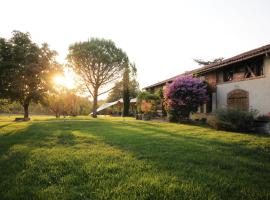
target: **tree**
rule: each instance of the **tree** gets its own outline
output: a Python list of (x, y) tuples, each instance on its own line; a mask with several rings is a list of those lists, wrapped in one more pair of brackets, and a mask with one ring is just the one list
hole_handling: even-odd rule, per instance
[(136, 97), (139, 91), (139, 85), (135, 78), (137, 71), (135, 64), (129, 64), (125, 66), (123, 74), (123, 77), (121, 81), (117, 82), (112, 90), (109, 94), (109, 96), (107, 99), (108, 103), (109, 102), (115, 101), (121, 98), (123, 98), (123, 116), (127, 116), (129, 115), (130, 99)]
[(123, 77), (122, 83), (123, 81), (123, 116), (129, 116), (130, 98), (130, 77), (133, 76), (133, 78), (136, 74), (137, 70), (135, 64), (129, 64), (128, 66), (127, 64), (124, 70)]
[(218, 63), (224, 60), (224, 58), (222, 57), (218, 57), (220, 58), (216, 58), (212, 60), (207, 60), (197, 59), (193, 59), (197, 64), (202, 65), (208, 65)]
[(79, 111), (79, 107), (78, 103), (79, 95), (78, 97), (75, 90), (67, 90), (64, 97), (64, 113), (67, 115), (73, 116), (74, 117), (78, 115)]
[(50, 79), (53, 73), (59, 70), (59, 66), (55, 60), (56, 52), (49, 49), (48, 45), (44, 44), (40, 47), (35, 43), (31, 41), (31, 37), (29, 33), (23, 33), (15, 30), (12, 37), (8, 40), (1, 38), (0, 41), (0, 89), (2, 98), (10, 99), (12, 101), (17, 101), (24, 107), (24, 118), (29, 118), (29, 114), (28, 110), (30, 102), (39, 102), (43, 100), (50, 87)]
[(126, 66), (124, 70), (123, 77), (123, 81), (122, 79), (123, 85), (123, 109), (122, 116), (124, 117), (129, 115), (130, 100), (130, 96), (129, 85), (130, 80), (129, 73), (130, 75), (130, 70), (128, 66)]
[(5, 98), (7, 95), (7, 87), (9, 82), (12, 77), (10, 75), (12, 72), (11, 68), (12, 60), (12, 47), (11, 43), (7, 42), (4, 38), (0, 38), (0, 98)]
[(63, 86), (58, 86), (53, 89), (55, 90), (50, 91), (47, 96), (44, 105), (45, 106), (50, 109), (51, 112), (53, 112), (56, 118), (59, 118), (64, 112), (66, 100), (66, 96), (67, 88), (66, 88)]
[(188, 119), (191, 112), (196, 112), (198, 108), (198, 106), (202, 104), (207, 102), (209, 98), (207, 92), (207, 85), (202, 81), (200, 79), (194, 78), (191, 76), (184, 76), (178, 78), (169, 85), (167, 87), (165, 93), (165, 97), (168, 108), (168, 111), (171, 118), (171, 121), (178, 121), (184, 119)]
[[(77, 116), (83, 108), (85, 105), (80, 105), (84, 103), (81, 99), (85, 100), (84, 99), (84, 98), (77, 95), (77, 93), (76, 89), (68, 89), (64, 87), (58, 86), (55, 90), (55, 91), (49, 93), (48, 96), (47, 100), (45, 105), (54, 113), (57, 118), (61, 115)], [(90, 113), (90, 109), (89, 108), (88, 114)], [(83, 107), (79, 107), (82, 106), (84, 106)], [(89, 105), (89, 100), (88, 103)]]
[(67, 57), (68, 62), (70, 67), (80, 76), (83, 83), (87, 90), (93, 98), (93, 117), (97, 117), (97, 111), (98, 96), (102, 94), (106, 93), (112, 89), (112, 88), (104, 90), (105, 87), (117, 80), (121, 77), (124, 68), (128, 63), (128, 58), (125, 52), (115, 46), (115, 44), (111, 40), (99, 39), (94, 38), (89, 41), (76, 43), (69, 47), (69, 53)]
[(89, 115), (90, 111), (91, 113), (92, 106), (92, 102), (90, 101), (89, 100), (87, 97), (78, 97), (78, 105), (79, 115)]
[(49, 94), (47, 100), (46, 106), (53, 112), (56, 118), (59, 118), (63, 110), (63, 105), (64, 101), (61, 95), (54, 93), (53, 94)]
[(162, 116), (166, 116), (167, 115), (166, 110), (166, 102), (164, 98), (164, 88), (163, 87), (161, 88), (157, 91), (156, 92), (155, 94), (158, 96), (159, 96), (161, 105), (162, 112)]
[[(108, 98), (107, 96), (106, 102), (113, 102), (118, 100), (122, 98), (123, 98), (123, 81), (121, 80), (116, 82), (113, 88), (109, 93)], [(133, 79), (129, 81), (129, 94), (130, 98), (136, 98), (140, 90), (139, 89), (139, 84), (136, 79)]]
[(13, 102), (12, 104), (8, 99), (0, 99), (0, 112), (7, 113), (9, 113), (10, 114), (12, 110), (12, 109), (14, 106)]

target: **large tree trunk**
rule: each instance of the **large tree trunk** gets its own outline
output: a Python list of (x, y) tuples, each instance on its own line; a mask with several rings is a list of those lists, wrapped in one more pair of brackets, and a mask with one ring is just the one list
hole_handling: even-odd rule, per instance
[(96, 90), (94, 91), (93, 100), (93, 112), (92, 116), (93, 118), (97, 118), (97, 109), (98, 95), (98, 91)]
[(28, 107), (29, 109), (29, 104), (27, 103), (23, 105), (24, 111), (24, 119), (28, 119), (29, 117), (29, 112)]

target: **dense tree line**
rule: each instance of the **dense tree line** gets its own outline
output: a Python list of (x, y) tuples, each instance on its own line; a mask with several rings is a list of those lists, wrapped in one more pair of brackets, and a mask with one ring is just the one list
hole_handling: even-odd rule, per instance
[[(29, 105), (29, 113), (32, 114), (41, 114), (54, 115), (57, 117), (71, 115), (69, 116), (84, 115), (90, 115), (88, 114), (92, 112), (92, 103), (88, 98), (79, 96), (73, 96), (73, 99), (68, 99), (70, 101), (66, 101), (68, 97), (70, 95), (66, 95), (61, 97), (56, 98), (52, 98), (56, 96), (52, 96), (44, 103), (46, 104), (37, 103), (33, 103)], [(15, 114), (20, 114), (24, 112), (23, 107), (17, 102), (11, 102), (13, 103), (8, 102), (10, 103), (5, 103), (0, 105), (0, 113)], [(7, 101), (2, 99), (1, 99), (0, 102)], [(99, 102), (100, 105), (104, 102)], [(76, 101), (73, 100), (75, 99)]]

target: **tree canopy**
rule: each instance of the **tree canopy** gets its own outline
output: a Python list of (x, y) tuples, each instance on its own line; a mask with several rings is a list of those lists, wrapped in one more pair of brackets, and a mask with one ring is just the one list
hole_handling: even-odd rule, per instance
[(208, 65), (217, 63), (222, 61), (225, 59), (222, 57), (218, 57), (220, 58), (217, 58), (210, 60), (197, 59), (193, 59), (197, 64), (202, 65)]
[(81, 115), (87, 115), (91, 112), (91, 108), (92, 102), (91, 103), (87, 97), (85, 97), (79, 96), (76, 89), (68, 89), (64, 87), (59, 87), (57, 91), (49, 93), (46, 100), (46, 104), (45, 104), (54, 114), (57, 118), (61, 115), (66, 116), (76, 116), (80, 114)]
[(135, 78), (137, 71), (136, 65), (131, 63), (128, 63), (128, 65), (125, 65), (125, 67), (122, 80), (123, 86), (123, 116), (129, 116), (130, 99), (131, 95), (130, 86), (131, 77), (133, 77), (135, 81)]
[(122, 75), (123, 71), (125, 67), (128, 63), (128, 59), (127, 55), (110, 40), (100, 39), (94, 38), (89, 41), (72, 44), (69, 48), (69, 53), (67, 57), (68, 62), (70, 67), (80, 76), (83, 83), (85, 87), (90, 94), (93, 98), (93, 117), (96, 117), (97, 115), (96, 111), (97, 107), (98, 96), (102, 94), (106, 93), (113, 88), (108, 88), (113, 82), (118, 80)]
[(24, 117), (28, 119), (28, 107), (31, 102), (41, 102), (51, 86), (51, 79), (54, 73), (57, 73), (60, 69), (55, 59), (57, 53), (49, 49), (48, 45), (45, 42), (40, 48), (36, 43), (32, 42), (30, 34), (17, 31), (13, 31), (13, 36), (9, 39), (0, 38), (0, 92), (1, 98), (9, 99), (12, 101), (18, 101), (24, 108)]

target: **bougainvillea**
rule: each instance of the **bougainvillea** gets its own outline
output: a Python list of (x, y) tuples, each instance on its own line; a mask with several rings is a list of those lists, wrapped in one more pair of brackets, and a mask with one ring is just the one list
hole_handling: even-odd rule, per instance
[(200, 80), (191, 76), (184, 76), (177, 78), (175, 81), (168, 85), (165, 91), (165, 97), (167, 105), (168, 112), (170, 117), (170, 120), (174, 121), (178, 121), (182, 119), (186, 119), (189, 118), (190, 113), (195, 112), (197, 111), (198, 107), (199, 106), (203, 103), (208, 102), (209, 98), (207, 90), (207, 84)]

